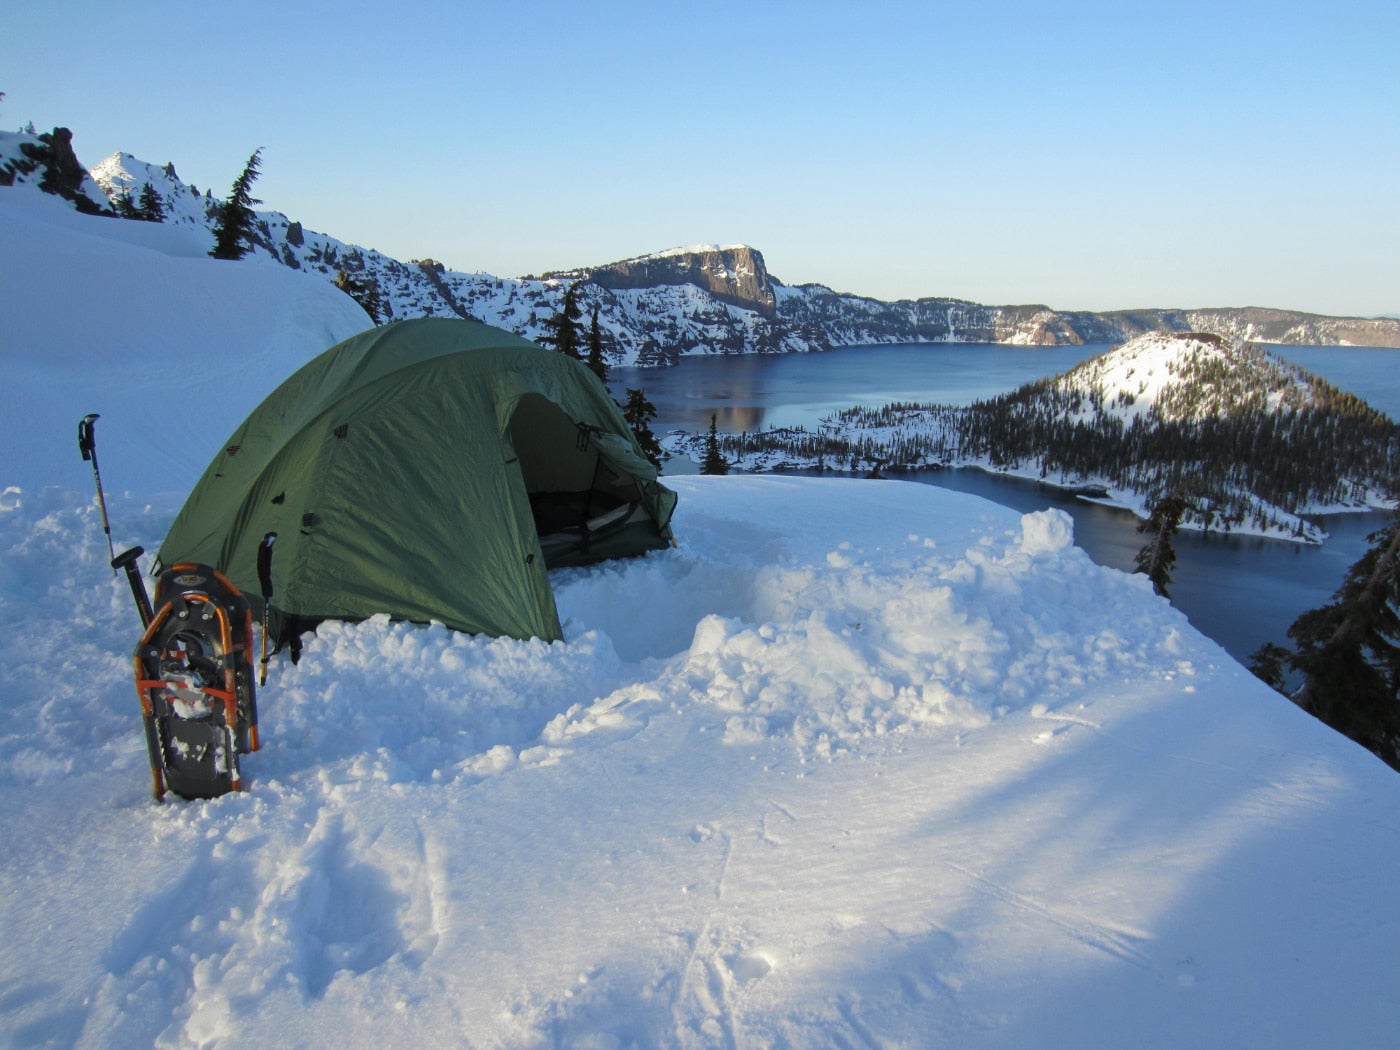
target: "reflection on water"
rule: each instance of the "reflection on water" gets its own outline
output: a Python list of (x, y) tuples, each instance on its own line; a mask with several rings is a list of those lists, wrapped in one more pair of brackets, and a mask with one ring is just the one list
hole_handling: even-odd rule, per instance
[(741, 406), (721, 406), (713, 411), (712, 416), (718, 430), (728, 433), (741, 433), (757, 431), (765, 429), (766, 410), (762, 406), (754, 405), (745, 405)]

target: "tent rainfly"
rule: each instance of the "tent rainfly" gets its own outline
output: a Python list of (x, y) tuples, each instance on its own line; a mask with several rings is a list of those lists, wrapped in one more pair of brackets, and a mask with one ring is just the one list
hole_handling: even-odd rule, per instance
[(266, 533), (276, 533), (270, 618), (276, 638), (295, 645), (298, 634), (325, 619), (359, 620), (378, 614), (496, 636), (558, 640), (562, 634), (546, 569), (638, 554), (670, 545), (675, 494), (661, 484), (604, 385), (582, 363), (496, 328), (468, 320), (424, 318), (373, 328), (338, 344), (303, 366), (262, 402), (228, 440), (193, 490), (159, 550), (158, 567), (191, 560), (215, 566), (258, 603), (257, 552)]

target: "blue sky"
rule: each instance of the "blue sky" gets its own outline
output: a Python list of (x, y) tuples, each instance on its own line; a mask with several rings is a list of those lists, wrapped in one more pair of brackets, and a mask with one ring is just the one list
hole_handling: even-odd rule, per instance
[(1061, 309), (1262, 305), (1353, 315), (1400, 311), (1400, 5), (1386, 2), (1216, 3), (746, 3), (379, 3), (246, 0), (237, 4), (3, 0), (0, 20), (0, 128), (69, 126), (86, 165), (122, 149), (152, 163), (173, 162), (183, 180), (224, 195), (254, 148), (264, 148), (256, 196), (310, 228), (404, 259), (432, 257), (455, 269), (514, 276), (629, 257), (682, 244), (744, 242), (760, 249), (776, 277), (887, 299), (948, 294), (989, 303), (1043, 302)]

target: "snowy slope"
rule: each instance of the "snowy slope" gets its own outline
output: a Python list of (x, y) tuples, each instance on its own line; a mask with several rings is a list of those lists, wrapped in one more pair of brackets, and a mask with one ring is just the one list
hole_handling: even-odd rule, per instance
[[(0, 599), (0, 1046), (955, 1047), (1392, 1047), (1399, 1024), (1394, 873), (1400, 866), (1400, 781), (1384, 765), (1263, 688), (1137, 578), (1096, 566), (1071, 543), (1069, 519), (1055, 511), (1025, 516), (949, 491), (888, 481), (678, 477), (677, 549), (554, 577), (566, 642), (498, 641), (382, 621), (324, 627), (297, 667), (277, 660), (260, 700), (265, 748), (244, 761), (252, 790), (211, 802), (153, 805), (129, 661), (138, 626), (125, 585), (109, 571), (99, 518), (71, 431), (83, 411), (99, 411), (116, 544), (157, 546), (193, 477), (194, 446), (149, 470), (124, 433), (154, 403), (179, 405), (190, 444), (216, 447), (228, 431), (184, 410), (242, 398), (241, 412), (304, 360), (316, 335), (354, 326), (338, 292), (327, 300), (259, 264), (182, 259), (9, 207), (0, 192), (2, 286), (23, 279), (24, 298), (4, 300), (5, 321), (28, 325), (23, 355), (5, 347), (5, 405), (62, 434), (16, 453), (8, 422), (1, 471)], [(261, 367), (230, 386), (220, 370), (178, 364), (217, 292), (242, 296), (210, 334), (220, 358), (252, 356)], [(156, 375), (120, 382), (135, 347), (158, 353), (184, 384), (169, 401)], [(43, 280), (10, 257), (19, 243), (48, 269)], [(122, 276), (130, 268), (160, 278), (157, 291)]]
[(77, 455), (76, 424), (86, 413), (97, 412), (98, 457), (105, 481), (118, 491), (155, 482), (158, 491), (187, 491), (236, 424), (299, 363), (370, 325), (367, 315), (347, 296), (322, 280), (256, 259), (233, 264), (210, 259), (186, 227), (80, 215), (58, 199), (34, 190), (0, 188), (0, 310), (5, 333), (0, 353), (0, 386), (5, 402), (0, 418), (0, 484), (31, 490), (49, 483), (79, 488), (91, 470)]
[[(1053, 388), (1066, 393), (1077, 392), (1126, 423), (1154, 412), (1167, 420), (1199, 420), (1210, 416), (1236, 414), (1251, 408), (1288, 416), (1314, 404), (1316, 397), (1303, 370), (1257, 348), (1212, 335), (1196, 334), (1146, 333), (1109, 352), (1084, 361), (1056, 380)], [(1089, 420), (1093, 415), (1087, 406), (1079, 418)]]
[[(1097, 567), (1068, 543), (1069, 521), (1055, 511), (1026, 517), (928, 486), (801, 479), (680, 477), (679, 550), (558, 579), (566, 643), (495, 641), (382, 622), (324, 628), (298, 667), (279, 665), (261, 699), (267, 747), (245, 761), (252, 791), (210, 803), (152, 805), (127, 658), (136, 624), (122, 587), (103, 567), (96, 513), (78, 497), (53, 494), (0, 512), (5, 565), (0, 650), (6, 716), (0, 736), (0, 818), (8, 848), (0, 859), (0, 1027), (19, 1045), (324, 1045), (520, 1046), (1391, 1046), (1396, 1024), (1393, 873), (1400, 862), (1400, 783), (1389, 769), (1265, 690), (1137, 579)], [(125, 541), (157, 541), (169, 515), (122, 498), (113, 510)]]

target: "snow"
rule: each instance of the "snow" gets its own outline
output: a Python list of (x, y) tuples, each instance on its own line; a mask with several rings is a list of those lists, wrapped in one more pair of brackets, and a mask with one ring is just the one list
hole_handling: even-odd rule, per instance
[(57, 198), (36, 191), (0, 189), (0, 310), (5, 330), (0, 376), (5, 405), (0, 417), (0, 446), (6, 450), (3, 482), (30, 490), (53, 482), (79, 488), (89, 467), (76, 454), (76, 424), (87, 412), (100, 412), (96, 435), (104, 480), (119, 492), (159, 477), (161, 492), (188, 490), (236, 424), (298, 365), (371, 323), (355, 302), (325, 281), (256, 259), (235, 265), (207, 257), (208, 243), (194, 244), (189, 228), (81, 215)]
[[(1391, 770), (1265, 689), (1138, 578), (1092, 564), (1059, 511), (1022, 516), (970, 496), (902, 482), (766, 477), (678, 477), (677, 549), (554, 576), (565, 642), (491, 640), (380, 619), (323, 626), (296, 667), (278, 658), (259, 700), (265, 748), (243, 760), (251, 790), (208, 802), (153, 804), (129, 660), (138, 629), (129, 594), (110, 569), (88, 471), (73, 445), (76, 419), (95, 410), (116, 545), (157, 546), (193, 477), (184, 462), (206, 456), (231, 430), (205, 410), (239, 415), (352, 318), (285, 270), (174, 257), (36, 214), (0, 195), (5, 320), (27, 333), (3, 351), (6, 405), (57, 438), (27, 443), (7, 420), (0, 477), (0, 931), (0, 1043), (17, 1046), (843, 1047), (1392, 1046), (1400, 1017), (1396, 996), (1400, 783)], [(134, 432), (197, 405), (186, 452), (152, 465)], [(154, 354), (158, 361), (131, 383), (109, 361)], [(234, 383), (219, 361), (258, 362)], [(211, 322), (210, 298), (237, 299)]]
[(751, 250), (747, 244), (715, 244), (711, 243), (675, 247), (650, 253), (637, 257), (636, 261), (642, 261), (667, 258), (688, 255), (710, 255), (728, 252)]
[[(45, 175), (43, 167), (37, 166), (30, 152), (47, 152), (51, 146), (37, 133), (21, 131), (17, 133), (0, 132), (0, 173), (9, 185), (33, 192), (37, 191)], [(110, 203), (103, 189), (90, 175), (83, 177), (77, 191), (97, 209), (108, 208)]]

